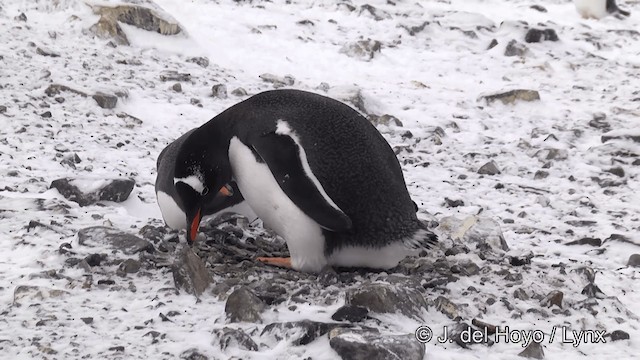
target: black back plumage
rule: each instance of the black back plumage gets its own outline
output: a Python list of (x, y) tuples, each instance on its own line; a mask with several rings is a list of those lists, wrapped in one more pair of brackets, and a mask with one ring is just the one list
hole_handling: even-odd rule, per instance
[[(355, 110), (343, 103), (317, 94), (296, 90), (274, 90), (258, 94), (224, 111), (198, 130), (200, 139), (194, 139), (194, 143), (202, 143), (202, 139), (208, 134), (224, 132), (228, 134), (227, 139), (236, 136), (245, 144), (252, 144), (258, 138), (275, 130), (279, 120), (285, 121), (297, 136), (305, 152), (310, 167), (328, 195), (352, 221), (352, 229), (345, 232), (326, 232), (326, 249), (328, 254), (337, 248), (353, 245), (378, 247), (413, 236), (423, 226), (417, 219), (414, 206), (406, 187), (402, 170), (391, 147), (374, 126)], [(424, 242), (431, 243), (435, 241), (435, 235), (430, 234)], [(228, 139), (224, 145), (228, 150)]]

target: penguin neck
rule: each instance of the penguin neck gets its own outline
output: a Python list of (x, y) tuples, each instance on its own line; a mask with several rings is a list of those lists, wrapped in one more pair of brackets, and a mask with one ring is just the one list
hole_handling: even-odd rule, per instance
[(223, 180), (226, 182), (231, 181), (230, 161), (229, 160), (229, 144), (233, 134), (233, 123), (225, 118), (217, 116), (193, 132), (189, 141), (197, 145), (197, 151), (208, 155), (202, 159), (209, 164), (206, 165), (215, 167), (225, 175)]

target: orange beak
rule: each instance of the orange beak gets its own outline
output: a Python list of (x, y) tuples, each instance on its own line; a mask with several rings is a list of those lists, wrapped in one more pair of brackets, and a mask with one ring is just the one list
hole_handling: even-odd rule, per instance
[(233, 196), (233, 190), (231, 186), (227, 184), (220, 188), (218, 195), (220, 195), (228, 197)]
[(197, 230), (198, 232), (199, 225), (201, 218), (201, 211), (199, 208), (191, 224), (189, 234), (189, 241), (194, 242), (197, 235)]

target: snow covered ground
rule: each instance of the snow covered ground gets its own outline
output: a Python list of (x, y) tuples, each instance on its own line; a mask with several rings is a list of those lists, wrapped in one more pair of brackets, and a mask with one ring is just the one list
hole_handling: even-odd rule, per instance
[[(162, 225), (154, 191), (156, 156), (169, 142), (245, 97), (230, 92), (243, 87), (251, 95), (274, 87), (260, 75), (293, 76), (294, 87), (342, 98), (360, 88), (364, 103), (361, 110), (374, 115), (390, 114), (401, 120), (403, 126), (378, 126), (392, 146), (397, 147), (409, 189), (422, 211), (436, 217), (481, 215), (498, 221), (512, 255), (534, 253), (530, 270), (514, 281), (531, 299), (508, 300), (518, 309), (509, 309), (500, 298), (513, 297), (514, 283), (474, 253), (456, 255), (452, 261), (472, 260), (482, 271), (446, 285), (447, 296), (458, 305), (465, 322), (478, 317), (489, 323), (550, 333), (553, 326), (593, 330), (622, 330), (630, 334), (630, 340), (575, 346), (555, 341), (544, 343), (546, 358), (636, 358), (640, 350), (640, 293), (637, 289), (640, 268), (626, 265), (630, 255), (640, 253), (640, 144), (637, 139), (640, 134), (640, 8), (638, 1), (619, 4), (633, 13), (627, 20), (611, 16), (599, 21), (581, 19), (570, 1), (486, 0), (408, 1), (208, 1), (156, 0), (186, 31), (169, 37), (122, 24), (131, 46), (112, 46), (87, 30), (100, 19), (82, 0), (34, 1), (5, 0), (0, 5), (0, 357), (9, 359), (46, 358), (175, 358), (192, 348), (212, 358), (288, 359), (292, 358), (337, 359), (325, 336), (305, 346), (293, 346), (285, 341), (265, 343), (260, 352), (221, 348), (212, 342), (212, 332), (226, 325), (223, 300), (206, 293), (197, 300), (187, 293), (176, 294), (170, 271), (162, 268), (114, 279), (117, 286), (97, 283), (110, 278), (117, 264), (87, 269), (68, 265), (58, 247), (69, 242), (78, 253), (109, 252), (78, 246), (77, 230), (100, 224), (135, 233), (147, 224)], [(128, 201), (80, 207), (49, 188), (53, 180), (65, 177), (86, 179), (83, 185), (91, 188), (105, 178), (128, 177), (137, 183)], [(474, 345), (470, 348), (428, 342), (426, 359), (513, 359), (523, 348), (518, 344)], [(326, 305), (318, 301), (289, 312), (285, 303), (264, 313), (264, 323), (308, 319), (326, 322), (341, 303)], [(411, 333), (423, 323), (438, 331), (450, 320), (431, 306), (421, 322), (396, 315), (377, 316), (389, 333)], [(596, 272), (595, 283), (605, 296), (594, 307), (596, 316), (580, 305), (585, 299), (579, 269), (587, 265)], [(68, 92), (49, 97), (44, 91), (52, 84), (61, 84), (89, 94), (100, 92), (119, 95), (115, 109), (103, 109), (91, 98)], [(507, 103), (481, 101), (480, 96), (514, 89), (538, 90), (540, 101)], [(553, 289), (564, 292), (563, 307), (529, 312)], [(524, 42), (528, 28), (554, 29), (560, 41)], [(178, 92), (172, 89), (175, 82), (160, 79), (168, 70), (191, 75)], [(350, 46), (368, 39), (380, 42), (380, 51), (360, 54)], [(513, 38), (528, 49), (520, 56), (505, 56), (505, 48)], [(493, 159), (501, 174), (481, 176), (476, 170)], [(226, 84), (228, 98), (211, 97), (211, 86)], [(565, 244), (588, 237), (602, 240), (600, 246)], [(19, 293), (19, 286), (39, 286), (48, 291)], [(177, 311), (181, 315), (164, 322), (157, 314)], [(210, 59), (206, 68), (188, 60), (196, 56)], [(444, 199), (463, 200), (463, 206), (450, 207)], [(238, 324), (249, 333), (261, 325)], [(60, 163), (75, 153), (81, 162)], [(48, 226), (30, 227), (31, 220)], [(617, 138), (603, 141), (605, 132)], [(500, 300), (491, 306), (489, 297)]]

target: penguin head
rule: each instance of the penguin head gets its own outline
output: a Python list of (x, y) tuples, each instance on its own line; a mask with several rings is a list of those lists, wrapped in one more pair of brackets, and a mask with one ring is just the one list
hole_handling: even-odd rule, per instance
[(174, 184), (177, 194), (183, 205), (187, 224), (187, 239), (190, 244), (195, 240), (205, 204), (209, 207), (216, 207), (222, 205), (228, 197), (233, 196), (233, 190), (230, 184), (231, 178), (231, 170), (228, 159), (225, 159), (220, 155), (206, 151), (195, 152), (183, 147), (177, 156), (174, 177)]

